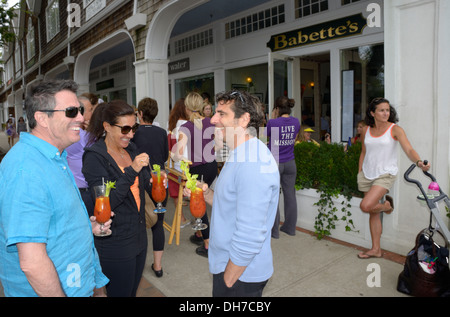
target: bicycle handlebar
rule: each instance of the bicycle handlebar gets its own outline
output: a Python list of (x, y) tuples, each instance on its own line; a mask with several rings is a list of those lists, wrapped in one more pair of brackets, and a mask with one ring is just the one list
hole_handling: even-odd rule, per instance
[[(413, 183), (417, 185), (424, 196), (424, 197), (428, 197), (427, 196), (421, 184), (418, 180), (412, 179), (409, 176), (411, 172), (415, 169), (416, 165), (417, 164), (412, 164), (405, 173), (404, 176), (405, 180), (410, 183)], [(430, 174), (428, 172), (424, 172), (425, 175), (429, 177), (434, 181), (435, 181), (434, 177)], [(423, 163), (426, 165), (429, 162), (425, 160)]]
[[(432, 202), (440, 200), (441, 198), (446, 196), (442, 191), (439, 187), (440, 194), (439, 196), (434, 198), (435, 199), (429, 199), (427, 194), (426, 193), (421, 184), (418, 180), (412, 179), (409, 176), (416, 166), (416, 164), (412, 164), (405, 173), (404, 176), (405, 180), (408, 182), (416, 184), (419, 188), (425, 200), (430, 208), (432, 208)], [(436, 178), (431, 174), (429, 172), (423, 171), (424, 174), (428, 177), (434, 182), (436, 182)], [(428, 162), (426, 159), (423, 163), (427, 166)]]

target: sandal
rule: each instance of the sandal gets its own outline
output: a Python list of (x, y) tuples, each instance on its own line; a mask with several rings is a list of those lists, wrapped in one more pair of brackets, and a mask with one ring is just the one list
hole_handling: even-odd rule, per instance
[(360, 259), (364, 259), (377, 258), (381, 258), (382, 256), (383, 255), (379, 256), (367, 254), (366, 252), (362, 252), (357, 255), (357, 257)]
[(390, 203), (391, 207), (392, 208), (388, 211), (385, 211), (386, 214), (390, 214), (394, 211), (394, 207), (393, 198), (391, 196), (387, 195), (386, 195), (385, 199)]

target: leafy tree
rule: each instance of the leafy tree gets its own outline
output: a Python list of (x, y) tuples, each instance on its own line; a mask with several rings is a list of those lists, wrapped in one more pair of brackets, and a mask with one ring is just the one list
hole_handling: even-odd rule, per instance
[(11, 42), (15, 42), (16, 36), (12, 26), (12, 20), (18, 15), (14, 11), (18, 8), (20, 4), (18, 3), (11, 7), (7, 9), (7, 0), (1, 0), (0, 5), (0, 47), (4, 46)]
[[(21, 5), (18, 3), (13, 6), (8, 8), (7, 0), (1, 0), (0, 3), (0, 72), (2, 69), (2, 64), (4, 63), (3, 58), (3, 51), (4, 47), (10, 43), (14, 43), (16, 39), (16, 34), (14, 31), (12, 21), (17, 15), (14, 11)], [(2, 84), (2, 80), (0, 75), (0, 87)]]

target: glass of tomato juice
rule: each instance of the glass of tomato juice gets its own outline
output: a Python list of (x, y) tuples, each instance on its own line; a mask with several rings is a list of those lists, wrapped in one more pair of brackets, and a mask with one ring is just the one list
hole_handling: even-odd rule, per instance
[(196, 218), (196, 222), (195, 223), (192, 227), (192, 229), (197, 230), (203, 230), (207, 228), (208, 226), (202, 222), (201, 218), (203, 217), (206, 211), (206, 205), (202, 189), (196, 186), (195, 190), (191, 191), (190, 204), (190, 211), (192, 215)]
[(156, 209), (154, 209), (155, 214), (156, 213), (162, 213), (166, 212), (166, 209), (162, 207), (162, 203), (165, 199), (166, 197), (166, 189), (163, 182), (163, 177), (162, 173), (158, 176), (157, 172), (152, 172), (152, 196), (153, 200), (157, 203)]
[(103, 231), (103, 227), (104, 223), (108, 221), (111, 217), (111, 209), (110, 204), (109, 197), (106, 196), (106, 185), (100, 185), (94, 187), (95, 197), (96, 197), (94, 211), (94, 216), (96, 217), (96, 221), (102, 226), (100, 226), (101, 232), (95, 235), (100, 237), (109, 236), (111, 233), (111, 231), (107, 232)]

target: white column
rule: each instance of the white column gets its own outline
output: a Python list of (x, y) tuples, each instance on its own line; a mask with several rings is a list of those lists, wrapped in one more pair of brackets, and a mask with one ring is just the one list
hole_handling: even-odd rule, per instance
[(23, 116), (23, 103), (24, 101), (23, 96), (24, 90), (25, 89), (21, 88), (15, 92), (14, 104), (15, 108), (16, 128), (17, 126), (18, 118)]
[[(422, 158), (430, 160), (432, 167), (430, 171), (437, 179), (444, 192), (449, 193), (449, 113), (450, 95), (448, 87), (450, 80), (450, 67), (447, 60), (450, 55), (450, 24), (448, 20), (450, 13), (449, 0), (431, 0), (427, 1), (407, 0), (397, 0), (395, 1), (385, 1), (385, 78), (386, 96), (396, 108), (400, 119), (399, 125), (404, 129), (412, 145)], [(402, 176), (412, 163), (401, 150), (399, 157), (399, 174), (394, 190), (397, 208), (392, 217), (385, 217), (382, 238), (389, 239), (389, 244), (393, 244), (394, 250), (407, 251), (419, 230), (428, 226), (429, 216), (429, 209), (421, 206), (416, 199), (419, 191), (416, 185), (406, 183)], [(426, 190), (430, 181), (417, 168), (411, 176), (419, 181)]]
[(169, 99), (168, 74), (168, 60), (154, 60), (144, 59), (134, 63), (136, 75), (136, 99), (138, 104), (141, 99), (148, 97), (155, 99), (158, 103), (158, 115), (155, 119), (163, 128), (167, 129), (170, 110), (169, 109), (170, 100)]

